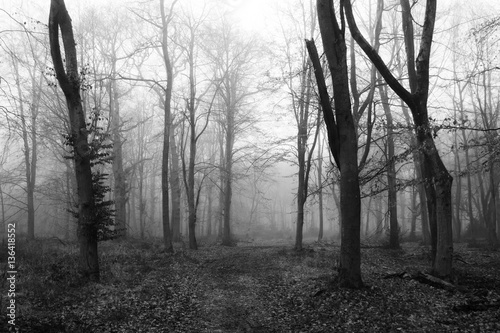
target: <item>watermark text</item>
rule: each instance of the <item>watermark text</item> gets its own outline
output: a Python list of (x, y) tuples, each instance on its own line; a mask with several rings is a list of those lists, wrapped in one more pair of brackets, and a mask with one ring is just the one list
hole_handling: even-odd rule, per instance
[(8, 223), (7, 230), (7, 237), (8, 245), (7, 249), (8, 257), (6, 277), (7, 281), (7, 314), (9, 327), (9, 331), (17, 331), (16, 326), (16, 277), (17, 273), (16, 256), (16, 227), (15, 223)]

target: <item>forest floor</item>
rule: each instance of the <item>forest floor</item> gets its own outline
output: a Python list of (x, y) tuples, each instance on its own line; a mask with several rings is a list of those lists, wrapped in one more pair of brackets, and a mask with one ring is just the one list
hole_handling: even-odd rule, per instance
[[(465, 244), (455, 244), (455, 264), (456, 288), (444, 289), (419, 282), (411, 277), (429, 268), (429, 250), (415, 243), (405, 243), (401, 250), (390, 250), (375, 246), (362, 248), (362, 272), (366, 288), (359, 290), (340, 289), (334, 282), (339, 246), (333, 243), (307, 243), (303, 252), (297, 253), (292, 250), (292, 245), (281, 241), (241, 243), (234, 247), (224, 247), (213, 244), (202, 244), (198, 252), (177, 248), (175, 254), (162, 253), (160, 242), (107, 242), (100, 245), (101, 283), (82, 283), (75, 269), (77, 257), (76, 246), (52, 240), (18, 244), (18, 272), (16, 290), (17, 324), (21, 332), (135, 332), (407, 332), (500, 332), (500, 252), (469, 247)], [(2, 313), (6, 308), (6, 282), (2, 276)], [(0, 322), (0, 332), (7, 328), (4, 313)]]

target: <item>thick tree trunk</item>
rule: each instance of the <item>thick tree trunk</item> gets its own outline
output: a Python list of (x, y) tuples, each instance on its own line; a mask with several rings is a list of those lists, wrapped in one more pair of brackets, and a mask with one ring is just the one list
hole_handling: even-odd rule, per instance
[(419, 147), (423, 147), (422, 152), (424, 156), (423, 163), (425, 185), (427, 189), (426, 195), (428, 199), (429, 221), (431, 232), (431, 244), (435, 252), (433, 263), (433, 273), (439, 277), (448, 278), (452, 273), (453, 234), (452, 233), (452, 207), (451, 203), (452, 189), (452, 178), (443, 163), (436, 149), (428, 123), (417, 123), (417, 139), (419, 143)]
[[(80, 82), (75, 45), (71, 20), (63, 0), (51, 0), (49, 23), (49, 33), (51, 54), (57, 79), (65, 95), (68, 108), (71, 129), (70, 138), (73, 148), (74, 165), (77, 183), (78, 203), (78, 229), (79, 251), (79, 264), (82, 275), (92, 281), (99, 281), (99, 268), (97, 238), (97, 226), (94, 217), (95, 208), (92, 184), (92, 178), (90, 158), (90, 151), (87, 139), (88, 134), (86, 128), (85, 117), (80, 94)], [(59, 40), (59, 27), (61, 31), (65, 54), (66, 63), (64, 64), (61, 55)]]
[(345, 287), (358, 288), (362, 287), (361, 270), (360, 233), (361, 205), (358, 173), (357, 146), (357, 137), (351, 107), (348, 76), (348, 69), (346, 60), (347, 54), (344, 30), (341, 30), (335, 15), (333, 2), (326, 0), (317, 0), (317, 8), (319, 24), (325, 53), (332, 76), (335, 110), (334, 116), (316, 49), (312, 42), (307, 42), (310, 56), (314, 65), (317, 83), (326, 124), (329, 131), (329, 140), (330, 148), (340, 170), (340, 199), (341, 221), (341, 242), (339, 276), (340, 285)]

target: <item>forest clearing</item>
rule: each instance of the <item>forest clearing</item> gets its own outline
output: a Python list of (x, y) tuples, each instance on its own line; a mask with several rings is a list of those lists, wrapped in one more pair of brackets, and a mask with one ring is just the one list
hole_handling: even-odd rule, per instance
[[(161, 242), (130, 241), (102, 243), (101, 248), (101, 283), (81, 283), (74, 263), (77, 259), (76, 246), (50, 240), (25, 243), (19, 253), (18, 295), (18, 326), (21, 332), (305, 332), (498, 332), (500, 328), (500, 252), (470, 246), (465, 243), (456, 244), (456, 288), (447, 290), (422, 283), (410, 277), (428, 269), (429, 250), (417, 243), (403, 243), (402, 250), (391, 250), (378, 246), (362, 246), (362, 269), (366, 287), (360, 290), (341, 289), (333, 283), (339, 246), (331, 242), (305, 242), (303, 252), (297, 253), (286, 241), (246, 242), (233, 247), (224, 247), (202, 240), (199, 251), (183, 250), (177, 242), (175, 255), (161, 252)], [(2, 309), (6, 299), (2, 293)]]

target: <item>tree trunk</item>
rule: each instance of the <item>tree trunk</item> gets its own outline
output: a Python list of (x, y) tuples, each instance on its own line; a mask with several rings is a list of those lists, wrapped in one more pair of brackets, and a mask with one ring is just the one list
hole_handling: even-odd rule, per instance
[(317, 168), (318, 176), (318, 187), (319, 191), (318, 195), (319, 205), (319, 226), (318, 241), (321, 241), (323, 238), (324, 220), (323, 209), (323, 202), (322, 179), (322, 165), (323, 161), (321, 141), (320, 132), (318, 132), (318, 170)]
[(152, 227), (156, 225), (155, 216), (156, 218), (156, 201), (157, 197), (156, 174), (156, 170), (155, 165), (157, 164), (153, 162), (153, 165), (149, 181), (150, 182), (149, 189), (150, 190), (149, 197), (150, 206), (149, 211), (149, 225)]
[[(147, 192), (144, 188), (144, 182), (145, 178), (144, 169), (144, 161), (140, 161), (138, 168), (138, 189), (139, 195), (138, 193), (139, 211), (139, 222), (140, 238), (144, 240), (145, 234), (146, 211), (146, 202), (144, 193)], [(142, 158), (141, 156), (138, 158)]]
[(411, 199), (411, 209), (410, 207), (411, 214), (410, 231), (409, 240), (411, 241), (415, 241), (416, 239), (416, 223), (418, 215), (417, 210), (417, 204), (416, 202), (417, 192), (414, 185), (412, 188)]
[[(38, 105), (39, 95), (36, 91), (36, 82), (34, 78), (32, 78), (32, 101), (30, 109), (31, 111), (31, 133), (28, 129), (27, 118), (25, 114), (24, 106), (25, 102), (22, 93), (20, 76), (17, 59), (13, 59), (13, 65), (16, 78), (16, 84), (19, 102), (18, 108), (19, 108), (21, 124), (21, 131), (22, 135), (26, 182), (27, 216), (27, 240), (35, 240), (35, 218), (34, 195), (36, 179), (37, 144), (36, 122)], [(31, 141), (31, 148), (30, 145), (30, 139)]]
[(189, 113), (190, 133), (190, 149), (188, 169), (188, 186), (187, 190), (188, 202), (188, 208), (189, 214), (188, 218), (189, 234), (189, 248), (196, 250), (198, 247), (196, 239), (196, 232), (197, 212), (195, 198), (195, 164), (197, 144), (196, 139), (196, 128), (194, 92), (194, 78), (191, 76), (191, 95), (189, 108), (190, 114)]
[(396, 177), (394, 137), (393, 130), (394, 126), (390, 108), (389, 99), (387, 94), (386, 87), (379, 86), (379, 92), (387, 123), (387, 152), (386, 156), (387, 166), (388, 200), (389, 220), (389, 248), (396, 249), (400, 247), (399, 240), (399, 228), (397, 212), (397, 200)]
[(162, 41), (161, 45), (162, 49), (162, 54), (167, 76), (167, 82), (163, 104), (164, 108), (164, 128), (163, 139), (162, 162), (162, 211), (163, 233), (165, 252), (173, 252), (172, 238), (170, 226), (169, 179), (169, 151), (170, 141), (171, 119), (171, 104), (173, 84), (173, 71), (168, 48), (168, 43), (169, 39), (168, 34), (168, 25), (173, 14), (170, 11), (168, 18), (165, 12), (164, 0), (160, 0), (160, 10), (162, 23), (161, 27), (162, 31)]
[(213, 211), (212, 213), (213, 199), (212, 195), (213, 189), (213, 187), (211, 183), (208, 187), (207, 192), (207, 206), (208, 204), (207, 211), (207, 220), (206, 235), (211, 237), (212, 233), (212, 220)]
[(223, 203), (224, 210), (223, 223), (222, 244), (228, 246), (232, 245), (230, 226), (231, 209), (232, 191), (232, 168), (233, 160), (232, 158), (233, 154), (234, 132), (234, 109), (232, 109), (232, 104), (227, 105), (227, 121), (225, 153), (225, 167), (223, 171), (224, 186), (223, 189), (224, 196)]
[(170, 181), (171, 185), (171, 193), (172, 197), (171, 202), (172, 206), (171, 213), (171, 218), (172, 240), (175, 242), (179, 242), (181, 239), (181, 187), (180, 180), (179, 157), (178, 150), (174, 134), (174, 128), (171, 128), (170, 139), (170, 147), (171, 161), (170, 165), (171, 169)]
[(455, 191), (455, 203), (454, 226), (454, 240), (459, 242), (461, 237), (461, 221), (460, 210), (462, 199), (462, 184), (461, 169), (459, 153), (458, 144), (458, 134), (456, 131), (454, 134), (454, 144), (453, 151), (455, 159), (455, 174), (459, 175), (457, 181)]
[(497, 214), (497, 194), (498, 190), (494, 172), (495, 168), (495, 164), (493, 159), (495, 154), (490, 150), (490, 155), (488, 163), (489, 163), (489, 176), (491, 199), (491, 217), (487, 226), (488, 230), (488, 240), (489, 244), (493, 247), (498, 247), (498, 240), (496, 232), (496, 226), (498, 217)]
[[(304, 215), (304, 207), (307, 201), (308, 193), (309, 174), (311, 166), (311, 160), (314, 144), (307, 155), (307, 151), (309, 132), (310, 105), (311, 97), (311, 86), (310, 82), (312, 73), (309, 62), (304, 58), (300, 83), (300, 93), (297, 101), (293, 100), (293, 107), (297, 124), (297, 152), (299, 169), (298, 174), (297, 203), (297, 218), (296, 231), (295, 250), (299, 251), (302, 250)], [(314, 139), (316, 143), (319, 126)]]
[(349, 89), (346, 45), (344, 31), (340, 29), (334, 10), (333, 2), (326, 0), (317, 0), (317, 10), (319, 23), (324, 49), (332, 76), (335, 110), (334, 116), (320, 62), (313, 42), (307, 41), (309, 53), (314, 66), (322, 108), (329, 135), (329, 144), (340, 171), (340, 199), (341, 221), (341, 240), (339, 278), (340, 285), (344, 287), (359, 288), (363, 286), (361, 275), (360, 226), (360, 213), (361, 205), (358, 172), (357, 149), (357, 137), (352, 113)]
[[(116, 79), (114, 77), (110, 83), (109, 93), (110, 97), (110, 106), (111, 128), (113, 143), (113, 162), (112, 166), (114, 181), (115, 222), (115, 227), (117, 232), (117, 236), (122, 237), (127, 237), (126, 210), (126, 198), (127, 194), (125, 173), (123, 167), (123, 139), (120, 132), (121, 128), (119, 97), (117, 89)], [(113, 73), (116, 73), (116, 60), (113, 63)]]
[[(304, 189), (305, 183), (304, 179), (305, 173), (305, 163), (304, 159), (305, 151), (302, 151), (299, 147), (298, 152), (298, 160), (299, 166), (298, 177), (297, 200), (297, 209), (296, 226), (295, 245), (294, 249), (297, 251), (301, 251), (302, 249), (303, 236), (304, 214), (305, 196)], [(300, 144), (300, 135), (298, 135), (299, 146)]]
[[(49, 20), (49, 34), (51, 54), (57, 79), (66, 97), (71, 128), (69, 139), (73, 147), (73, 153), (74, 165), (77, 183), (78, 203), (78, 228), (79, 250), (79, 264), (82, 275), (92, 281), (99, 281), (99, 268), (97, 238), (97, 226), (94, 217), (95, 206), (94, 202), (90, 156), (90, 150), (87, 139), (88, 133), (86, 129), (86, 122), (80, 94), (80, 81), (77, 60), (76, 48), (71, 21), (63, 0), (51, 0)], [(61, 55), (59, 40), (59, 27), (61, 31), (66, 61), (64, 65)]]

